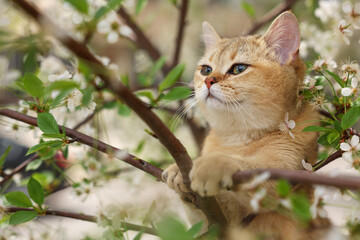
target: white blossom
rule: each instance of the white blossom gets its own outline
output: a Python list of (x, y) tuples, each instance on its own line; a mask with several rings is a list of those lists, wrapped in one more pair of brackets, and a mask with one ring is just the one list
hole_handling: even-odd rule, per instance
[(351, 95), (357, 91), (357, 88), (358, 82), (356, 78), (352, 78), (351, 83), (351, 88), (348, 87), (342, 88), (341, 93), (343, 96), (347, 96), (346, 97)]
[(344, 41), (347, 45), (350, 45), (350, 42), (349, 37), (353, 35), (353, 33), (349, 28), (348, 30), (349, 24), (348, 25), (344, 19), (339, 22), (338, 29)]
[(345, 13), (349, 16), (352, 23), (352, 26), (357, 29), (360, 29), (360, 2), (355, 3), (355, 4), (356, 5), (352, 6), (351, 2), (347, 1), (343, 3), (342, 8)]
[(257, 212), (259, 211), (259, 205), (260, 201), (264, 198), (267, 192), (266, 193), (266, 189), (262, 188), (256, 192), (250, 201), (250, 204), (254, 211)]
[(335, 61), (331, 59), (318, 59), (314, 62), (313, 67), (314, 68), (312, 69), (317, 70), (324, 68), (329, 70), (332, 71), (335, 69), (336, 69), (337, 65)]
[(75, 111), (75, 109), (76, 107), (81, 105), (82, 103), (83, 94), (77, 89), (75, 89), (70, 95), (67, 100), (67, 104), (68, 108), (71, 112)]
[(355, 135), (351, 137), (350, 144), (344, 142), (340, 144), (340, 149), (345, 152), (342, 153), (342, 158), (346, 161), (352, 164), (353, 162), (353, 154), (359, 151), (360, 150), (359, 137)]
[(339, 5), (338, 1), (329, 1), (321, 0), (323, 1), (319, 1), (319, 6), (315, 11), (315, 16), (319, 18), (323, 23), (328, 23), (330, 20), (339, 18), (339, 14), (340, 15), (338, 11), (339, 7)]
[(323, 86), (319, 85), (319, 86), (314, 85), (316, 84), (316, 79), (312, 78), (307, 76), (305, 79), (305, 86), (306, 86), (305, 88), (310, 90), (314, 89), (319, 90), (323, 89)]
[(312, 216), (313, 220), (314, 219), (318, 216), (325, 218), (327, 217), (327, 213), (326, 212), (323, 208), (319, 208), (319, 202), (322, 197), (326, 192), (326, 187), (320, 186), (316, 186), (314, 192), (314, 199), (310, 209)]
[(71, 79), (72, 77), (72, 75), (67, 71), (64, 72), (60, 74), (52, 74), (48, 76), (48, 80), (51, 82), (62, 80), (64, 80)]
[(265, 181), (269, 179), (271, 175), (270, 172), (265, 171), (265, 172), (262, 173), (256, 176), (251, 182), (244, 184), (243, 183), (242, 189), (253, 189)]
[(305, 170), (312, 172), (313, 170), (313, 168), (311, 164), (307, 162), (303, 159), (302, 158), (301, 164), (302, 162), (302, 166), (303, 166)]
[(285, 119), (284, 123), (280, 123), (279, 126), (280, 131), (282, 131), (284, 133), (288, 133), (293, 139), (295, 138), (292, 132), (290, 131), (295, 128), (296, 124), (294, 120), (289, 120), (289, 115), (288, 111), (285, 115)]

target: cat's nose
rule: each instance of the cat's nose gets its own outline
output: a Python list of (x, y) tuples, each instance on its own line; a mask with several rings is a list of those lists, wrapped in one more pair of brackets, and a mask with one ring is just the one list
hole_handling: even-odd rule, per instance
[(205, 79), (205, 83), (208, 89), (210, 89), (211, 85), (213, 85), (213, 84), (218, 82), (215, 77), (208, 77)]

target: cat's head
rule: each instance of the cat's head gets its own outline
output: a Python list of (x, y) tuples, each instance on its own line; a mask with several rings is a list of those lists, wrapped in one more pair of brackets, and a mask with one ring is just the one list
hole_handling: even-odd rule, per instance
[(234, 38), (221, 38), (209, 24), (204, 21), (203, 26), (204, 40), (206, 47), (205, 55), (199, 61), (194, 77), (195, 96), (199, 105), (212, 128), (220, 128), (224, 125), (230, 125), (234, 127), (239, 127), (265, 129), (275, 129), (284, 118), (286, 112), (294, 114), (296, 107), (299, 84), (302, 81), (305, 69), (303, 62), (298, 57), (298, 51), (300, 43), (300, 36), (297, 19), (291, 12), (285, 12), (274, 20), (265, 35), (242, 36)]

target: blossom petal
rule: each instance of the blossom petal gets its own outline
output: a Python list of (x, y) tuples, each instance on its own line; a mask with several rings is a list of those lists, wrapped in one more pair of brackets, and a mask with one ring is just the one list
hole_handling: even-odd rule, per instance
[(358, 84), (358, 82), (356, 78), (352, 78), (351, 82), (351, 86), (354, 88), (356, 88)]
[(352, 90), (350, 88), (346, 87), (347, 88), (342, 88), (341, 93), (343, 96), (350, 96), (352, 94)]
[(296, 125), (296, 124), (294, 120), (292, 120), (288, 121), (288, 125), (287, 123), (289, 129), (294, 129)]
[(350, 143), (352, 147), (356, 147), (359, 143), (359, 137), (355, 135), (353, 136), (352, 137)]
[(289, 115), (289, 113), (287, 111), (285, 114), (285, 123), (288, 123)]
[(112, 31), (108, 34), (107, 39), (108, 43), (111, 43), (112, 44), (117, 42), (119, 38), (119, 36), (117, 32), (113, 31)]
[(342, 8), (345, 13), (350, 14), (352, 10), (352, 4), (348, 1), (347, 1), (342, 4)]
[(290, 131), (289, 130), (289, 134), (294, 140), (295, 138), (294, 134)]
[(344, 151), (348, 151), (352, 148), (351, 147), (348, 143), (341, 143), (340, 145), (340, 149)]
[(303, 166), (305, 170), (310, 171), (314, 170), (313, 169), (311, 164), (307, 162), (303, 159), (302, 159), (301, 163), (302, 161), (302, 166)]
[(352, 163), (353, 162), (352, 153), (353, 152), (345, 152), (342, 154), (342, 158), (346, 161)]

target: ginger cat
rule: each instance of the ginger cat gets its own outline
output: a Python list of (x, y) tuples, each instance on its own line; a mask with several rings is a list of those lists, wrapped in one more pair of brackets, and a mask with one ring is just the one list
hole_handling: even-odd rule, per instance
[[(313, 132), (301, 132), (306, 127), (315, 123), (304, 121), (320, 119), (318, 113), (312, 106), (305, 104), (299, 104), (298, 92), (303, 80), (305, 72), (305, 66), (298, 56), (300, 37), (297, 19), (291, 12), (285, 12), (276, 18), (269, 28), (265, 35), (242, 36), (234, 38), (221, 38), (209, 24), (204, 22), (203, 26), (204, 40), (206, 47), (205, 54), (200, 60), (194, 76), (195, 95), (198, 105), (209, 124), (211, 129), (204, 143), (201, 156), (194, 161), (193, 167), (190, 173), (191, 189), (203, 196), (215, 196), (231, 226), (239, 226), (244, 218), (254, 213), (250, 204), (251, 194), (240, 187), (227, 190), (233, 187), (232, 176), (236, 171), (260, 168), (275, 168), (291, 170), (299, 170), (303, 168), (300, 160), (305, 159), (313, 164), (317, 157), (317, 134)], [(246, 228), (257, 234), (267, 234), (272, 239), (309, 239), (297, 225), (295, 221), (278, 213), (260, 208), (258, 213)], [(178, 192), (187, 191), (183, 183), (181, 174), (176, 165), (172, 165), (164, 173), (164, 179), (169, 186)], [(290, 134), (285, 121), (286, 115), (297, 123), (305, 123), (295, 127)], [(274, 193), (274, 183), (270, 181), (262, 184), (268, 193)]]

